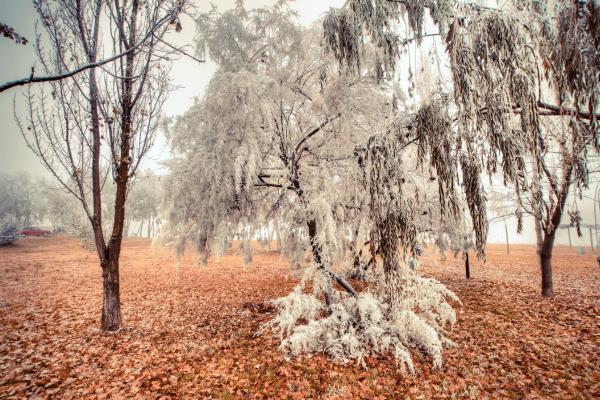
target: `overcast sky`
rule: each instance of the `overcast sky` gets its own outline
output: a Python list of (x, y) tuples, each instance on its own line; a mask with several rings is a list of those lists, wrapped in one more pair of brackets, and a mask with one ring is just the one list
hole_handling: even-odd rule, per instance
[[(0, 81), (4, 82), (28, 76), (35, 59), (31, 41), (34, 37), (34, 29), (36, 18), (31, 2), (27, 0), (0, 0), (0, 21), (13, 26), (17, 32), (31, 40), (28, 46), (19, 46), (4, 38), (0, 38), (0, 59), (2, 63), (0, 70)], [(0, 93), (0, 172), (26, 171), (36, 175), (47, 175), (40, 163), (26, 146), (13, 118), (13, 97), (19, 98), (24, 90), (17, 88)], [(170, 94), (164, 109), (166, 115), (182, 114), (192, 103), (195, 96), (201, 96), (216, 69), (215, 65), (210, 62), (200, 64), (186, 57), (182, 57), (174, 62), (171, 73), (173, 82), (178, 88)], [(314, 22), (331, 7), (340, 7), (346, 0), (297, 0), (294, 7), (299, 12), (299, 22), (306, 26)], [(170, 36), (168, 40), (178, 46), (191, 45), (194, 34), (194, 25), (192, 19), (184, 19), (182, 32)], [(164, 140), (158, 140), (145, 163), (146, 167), (158, 169), (158, 161), (168, 158), (168, 150), (164, 145)], [(535, 237), (531, 224), (526, 223), (524, 235), (516, 235), (514, 221), (509, 221), (508, 229), (511, 243), (526, 242), (532, 243)], [(489, 236), (490, 242), (503, 242), (505, 238), (504, 223), (497, 223), (492, 225)], [(589, 198), (583, 206), (583, 217), (585, 223), (594, 223), (592, 202)], [(251, 8), (275, 4), (275, 0), (246, 0), (246, 7)], [(222, 10), (233, 7), (235, 0), (212, 0)], [(210, 1), (196, 0), (199, 11), (209, 10)], [(586, 228), (583, 239), (576, 239), (573, 234), (573, 242), (578, 244), (589, 243), (589, 234)], [(559, 243), (568, 244), (567, 231), (559, 232)], [(593, 197), (593, 190), (589, 190), (588, 196)], [(562, 222), (568, 223), (566, 214)], [(591, 188), (595, 189), (596, 181)]]
[[(0, 81), (4, 82), (25, 77), (30, 73), (31, 66), (36, 62), (32, 44), (36, 15), (30, 0), (0, 0), (0, 21), (14, 27), (16, 31), (31, 41), (27, 46), (17, 45), (13, 42), (4, 38), (0, 38), (0, 51), (2, 63), (0, 70)], [(13, 117), (13, 97), (19, 99), (24, 89), (17, 88), (0, 93), (0, 164), (0, 172), (10, 172), (24, 170), (36, 174), (46, 174), (41, 165), (26, 146)], [(186, 57), (182, 57), (174, 62), (171, 73), (173, 84), (179, 88), (171, 93), (163, 110), (166, 115), (182, 114), (192, 103), (194, 97), (202, 94), (216, 69), (212, 62), (201, 64)], [(345, 0), (299, 0), (292, 6), (299, 12), (299, 23), (309, 26), (331, 7), (340, 7)], [(193, 21), (186, 17), (183, 21), (183, 30), (170, 36), (168, 41), (179, 46), (192, 45), (195, 27)], [(158, 168), (157, 160), (168, 157), (168, 152), (164, 147), (164, 141), (159, 140), (146, 162), (146, 167)], [(276, 0), (245, 0), (246, 8), (262, 7), (274, 4)], [(234, 6), (236, 0), (212, 0), (223, 11)], [(199, 11), (209, 11), (211, 2), (203, 0), (194, 0)]]

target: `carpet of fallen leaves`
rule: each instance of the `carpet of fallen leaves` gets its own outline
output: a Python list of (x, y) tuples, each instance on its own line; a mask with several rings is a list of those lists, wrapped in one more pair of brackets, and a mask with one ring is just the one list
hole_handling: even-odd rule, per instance
[(590, 251), (583, 256), (568, 248), (557, 248), (554, 259), (555, 299), (545, 301), (539, 297), (539, 276), (533, 246), (511, 246), (510, 256), (502, 246), (489, 246), (487, 264), (473, 262), (471, 280), (465, 280), (462, 260), (439, 261), (439, 255), (426, 256), (421, 265), (424, 274), (439, 278), (461, 297), (463, 305), (458, 307), (458, 321), (451, 335), (457, 346), (444, 351), (444, 370), (432, 370), (428, 359), (415, 352), (416, 375), (402, 375), (391, 357), (369, 357), (366, 369), (354, 364), (334, 364), (323, 355), (287, 360), (277, 351), (278, 339), (266, 334), (255, 337), (257, 330), (274, 312), (268, 301), (285, 294), (295, 285), (286, 263), (275, 251), (257, 251), (252, 265), (244, 269), (240, 256), (233, 253), (210, 261), (208, 267), (197, 267), (192, 254), (186, 254), (178, 267), (171, 249), (153, 248), (148, 240), (127, 239), (122, 257), (121, 282), (124, 328), (115, 335), (98, 331), (101, 302), (101, 275), (95, 254), (85, 252), (74, 238), (58, 237), (21, 239), (14, 246), (0, 247), (0, 398), (293, 398), (423, 398), (600, 398), (600, 269)]

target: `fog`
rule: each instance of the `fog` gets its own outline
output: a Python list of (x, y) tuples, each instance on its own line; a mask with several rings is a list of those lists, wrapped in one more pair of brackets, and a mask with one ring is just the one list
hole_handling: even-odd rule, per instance
[[(0, 0), (0, 8), (2, 12), (2, 22), (9, 24), (19, 33), (29, 39), (28, 46), (17, 45), (11, 40), (0, 40), (0, 53), (4, 62), (0, 72), (0, 81), (5, 82), (27, 76), (36, 62), (32, 44), (35, 40), (35, 25), (36, 17), (31, 2), (22, 0)], [(13, 116), (13, 99), (19, 100), (24, 92), (24, 88), (15, 88), (0, 94), (0, 118), (3, 122), (0, 132), (0, 172), (9, 172), (25, 171), (33, 175), (47, 176), (46, 172), (39, 161), (27, 147), (18, 129)], [(215, 63), (209, 62), (201, 63), (181, 55), (173, 64), (171, 72), (172, 83), (177, 87), (170, 94), (164, 108), (164, 115), (171, 116), (181, 114), (192, 104), (196, 96), (201, 96), (216, 69)], [(309, 25), (331, 7), (342, 6), (344, 0), (305, 0), (296, 2), (294, 7), (298, 12), (299, 23)], [(154, 147), (145, 159), (142, 169), (149, 168), (160, 174), (165, 172), (160, 162), (169, 158), (169, 151), (164, 138), (159, 135)], [(535, 243), (535, 233), (530, 218), (525, 218), (524, 231), (520, 235), (516, 233), (516, 222), (514, 218), (507, 218), (506, 223), (510, 243)], [(584, 224), (594, 224), (593, 199), (595, 190), (599, 181), (597, 176), (591, 175), (590, 188), (585, 192), (583, 201), (579, 202), (580, 210)], [(195, 27), (191, 18), (187, 17), (183, 19), (183, 30), (168, 37), (169, 42), (180, 47), (188, 45), (188, 51), (193, 52), (192, 46)], [(505, 220), (491, 222), (488, 243), (506, 243)], [(577, 238), (574, 229), (571, 230), (572, 244), (576, 246), (590, 245), (589, 228), (583, 228), (583, 238)], [(245, 3), (247, 8), (271, 5), (276, 1), (262, 0), (247, 0)], [(558, 234), (557, 243), (565, 245), (569, 244), (567, 231), (563, 229)], [(219, 9), (231, 8), (235, 0), (224, 0), (218, 2)], [(209, 1), (197, 1), (198, 11), (207, 11), (210, 6)], [(561, 224), (568, 224), (568, 216), (564, 215)], [(488, 185), (488, 192), (493, 191), (495, 187)], [(593, 154), (590, 158), (598, 157)]]

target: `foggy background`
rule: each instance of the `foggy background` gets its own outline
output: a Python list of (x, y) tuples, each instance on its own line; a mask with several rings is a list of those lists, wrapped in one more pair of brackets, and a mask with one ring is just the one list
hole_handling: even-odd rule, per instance
[[(0, 0), (0, 20), (14, 28), (16, 32), (26, 37), (30, 42), (25, 46), (16, 44), (12, 41), (4, 38), (0, 39), (0, 52), (2, 63), (0, 71), (0, 81), (4, 82), (29, 76), (31, 69), (35, 64), (35, 55), (34, 51), (36, 14), (30, 0)], [(0, 94), (0, 172), (8, 173), (25, 171), (32, 175), (49, 176), (39, 161), (27, 147), (14, 120), (13, 113), (13, 99), (18, 99), (25, 92), (22, 87), (8, 90)], [(185, 56), (180, 56), (173, 64), (171, 72), (172, 84), (177, 88), (170, 93), (163, 109), (165, 116), (173, 116), (183, 114), (193, 102), (194, 97), (202, 95), (217, 67), (211, 60), (201, 64)], [(307, 26), (314, 22), (331, 7), (341, 7), (345, 0), (297, 0), (293, 7), (298, 13), (299, 22), (303, 25)], [(159, 133), (154, 147), (143, 162), (141, 169), (150, 168), (161, 174), (165, 173), (159, 162), (170, 158), (169, 150), (163, 137)], [(584, 224), (594, 224), (594, 195), (600, 181), (598, 174), (590, 176), (590, 186), (579, 205)], [(190, 17), (182, 18), (183, 31), (171, 34), (167, 39), (171, 44), (181, 47), (188, 45), (187, 51), (193, 53), (193, 40), (196, 26)], [(524, 231), (520, 235), (516, 233), (516, 222), (513, 217), (506, 221), (509, 243), (535, 243), (535, 232), (530, 217), (524, 220)], [(505, 221), (491, 221), (488, 243), (504, 243), (506, 239)], [(590, 234), (588, 228), (582, 228), (583, 238), (577, 238), (575, 230), (571, 229), (572, 246), (590, 246)], [(248, 9), (275, 4), (276, 0), (245, 0), (245, 5)], [(557, 233), (557, 244), (568, 245), (568, 232), (563, 229)], [(235, 0), (221, 0), (213, 3), (223, 10), (233, 7)], [(197, 0), (198, 11), (209, 11), (210, 1)], [(567, 210), (571, 211), (573, 194), (570, 194)], [(569, 224), (568, 215), (563, 215), (562, 224)], [(597, 241), (593, 230), (592, 235), (595, 246)], [(594, 160), (598, 155), (590, 155), (590, 160)], [(488, 186), (489, 192), (495, 188)], [(36, 73), (41, 74), (41, 68)]]

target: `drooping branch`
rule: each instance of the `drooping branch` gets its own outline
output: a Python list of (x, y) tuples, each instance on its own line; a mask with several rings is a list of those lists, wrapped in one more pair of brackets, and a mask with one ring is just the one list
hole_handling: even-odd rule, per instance
[(580, 111), (570, 108), (566, 107), (562, 107), (550, 104), (540, 101), (537, 102), (538, 107), (548, 111), (545, 115), (570, 116), (576, 116), (581, 118), (590, 120), (593, 119), (597, 120), (600, 119), (600, 113), (592, 113)]

